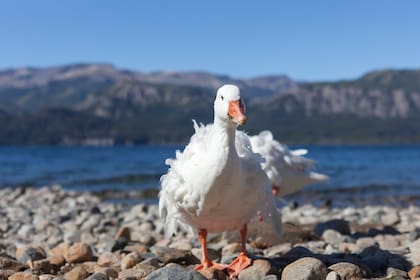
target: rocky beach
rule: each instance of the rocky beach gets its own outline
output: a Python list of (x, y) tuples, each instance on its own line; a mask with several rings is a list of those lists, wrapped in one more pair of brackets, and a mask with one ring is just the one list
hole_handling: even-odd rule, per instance
[[(5, 188), (0, 190), (0, 279), (38, 279), (42, 280), (57, 279), (228, 279), (228, 275), (221, 271), (209, 269), (199, 272), (193, 269), (199, 262), (201, 254), (198, 239), (188, 232), (181, 232), (170, 240), (163, 238), (163, 223), (159, 218), (157, 205), (131, 204), (104, 201), (96, 195), (65, 190), (58, 186), (39, 188)], [(328, 204), (315, 206), (311, 204), (298, 205), (291, 203), (281, 208), (284, 230), (283, 239), (276, 244), (267, 245), (263, 239), (251, 237), (248, 241), (248, 250), (254, 259), (252, 265), (239, 274), (238, 279), (294, 279), (415, 279), (420, 276), (420, 228), (420, 208), (413, 204), (405, 206), (377, 205), (362, 205), (342, 207), (335, 207)], [(209, 238), (209, 252), (212, 258), (222, 263), (228, 263), (234, 259), (239, 251), (241, 244), (220, 234), (211, 234)]]

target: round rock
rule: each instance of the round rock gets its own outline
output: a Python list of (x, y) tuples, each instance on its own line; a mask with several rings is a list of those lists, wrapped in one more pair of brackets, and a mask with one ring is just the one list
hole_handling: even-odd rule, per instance
[(285, 267), (282, 272), (281, 279), (286, 280), (312, 280), (325, 279), (328, 272), (327, 268), (324, 263), (319, 260), (315, 258), (309, 257), (304, 257), (293, 262)]
[(156, 270), (148, 275), (145, 280), (158, 280), (162, 279), (181, 280), (187, 279), (192, 280), (208, 280), (203, 275), (198, 272), (194, 270), (189, 270), (185, 269), (180, 266), (175, 265), (173, 266), (169, 266)]
[(341, 279), (361, 279), (369, 277), (368, 273), (363, 269), (357, 265), (347, 262), (341, 262), (330, 266), (329, 269), (336, 272), (340, 275)]
[(93, 256), (93, 253), (91, 248), (88, 244), (82, 243), (76, 243), (70, 247), (65, 253), (64, 257), (68, 263), (76, 263), (81, 262), (88, 261), (92, 260)]

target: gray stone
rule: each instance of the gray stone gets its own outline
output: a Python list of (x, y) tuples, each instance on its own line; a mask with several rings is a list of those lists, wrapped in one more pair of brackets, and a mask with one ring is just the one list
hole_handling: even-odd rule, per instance
[(169, 247), (181, 250), (191, 250), (192, 248), (190, 241), (187, 239), (181, 239), (171, 243)]
[(331, 229), (327, 229), (323, 232), (322, 237), (325, 241), (326, 242), (337, 246), (338, 245), (346, 240), (345, 236), (342, 235), (342, 234), (335, 230)]
[(57, 278), (55, 275), (49, 274), (41, 274), (43, 275), (39, 275), (39, 280), (56, 280), (61, 278)]
[(164, 267), (160, 269), (156, 270), (148, 275), (147, 274), (146, 280), (158, 280), (162, 279), (181, 280), (207, 280), (205, 277), (198, 272), (194, 270), (189, 270), (185, 269), (180, 266), (167, 266), (169, 267)]
[(289, 252), (292, 248), (292, 244), (290, 243), (285, 243), (270, 247), (264, 250), (264, 256), (269, 257), (273, 257), (279, 255), (283, 255)]
[(361, 279), (366, 278), (371, 276), (363, 269), (359, 266), (352, 263), (346, 262), (339, 262), (341, 263), (337, 263), (330, 266), (329, 269), (336, 272), (340, 275), (341, 279)]
[(155, 238), (151, 233), (152, 232), (145, 232), (135, 231), (131, 233), (131, 236), (132, 240), (137, 241), (148, 246), (152, 246), (156, 243), (156, 239)]
[(17, 233), (20, 236), (25, 238), (29, 238), (31, 236), (35, 234), (35, 228), (31, 225), (27, 224), (23, 224)]
[(317, 254), (321, 254), (324, 253), (324, 249), (326, 248), (327, 244), (325, 241), (319, 240), (321, 241), (308, 241), (306, 244), (306, 248), (307, 248), (312, 252)]
[(370, 237), (364, 237), (357, 239), (356, 243), (360, 248), (362, 250), (369, 247), (374, 246), (378, 246), (378, 244), (376, 240), (374, 238)]
[(219, 270), (214, 267), (209, 267), (211, 268), (206, 268), (199, 271), (204, 277), (208, 279), (223, 280), (228, 280), (229, 278), (227, 272), (220, 270)]
[(381, 216), (382, 225), (383, 224), (389, 226), (397, 224), (400, 220), (400, 218), (397, 212), (393, 210), (389, 212), (384, 215)]
[(341, 280), (341, 279), (340, 275), (336, 272), (334, 271), (330, 271), (327, 275), (325, 279), (326, 280)]
[(120, 256), (116, 254), (114, 254), (110, 252), (106, 252), (102, 254), (101, 254), (98, 259), (97, 262), (98, 265), (102, 267), (105, 267), (110, 266), (114, 263), (118, 262), (120, 260)]
[(64, 242), (69, 243), (71, 243), (80, 242), (81, 236), (81, 231), (77, 229), (78, 228), (74, 225), (73, 225), (65, 231), (64, 234), (63, 238)]
[(160, 266), (159, 263), (159, 259), (155, 257), (150, 257), (141, 262), (141, 264), (145, 264), (153, 266), (157, 268)]
[(9, 228), (9, 224), (6, 222), (0, 222), (0, 232), (7, 232)]
[(32, 261), (39, 260), (46, 258), (46, 254), (44, 250), (40, 247), (24, 247), (17, 249), (16, 256), (19, 262), (24, 263), (28, 261)]
[(412, 242), (413, 242), (419, 238), (420, 238), (420, 228), (416, 227), (416, 228), (410, 231), (409, 236), (409, 241)]
[(85, 279), (88, 280), (108, 280), (108, 276), (107, 275), (103, 273), (98, 272), (96, 273), (95, 273), (87, 278)]
[(309, 257), (304, 257), (293, 262), (285, 267), (282, 272), (281, 279), (284, 280), (312, 280), (325, 279), (328, 272), (327, 268), (324, 263), (319, 260), (315, 258)]
[(404, 279), (408, 278), (407, 272), (403, 270), (396, 268), (392, 267), (388, 267), (386, 272), (387, 278), (394, 279)]
[(239, 254), (235, 254), (231, 255), (222, 255), (220, 262), (220, 263), (225, 264), (229, 264), (234, 260), (235, 260), (238, 255)]
[[(177, 263), (189, 260), (191, 260), (191, 255), (188, 251), (180, 250), (172, 248), (164, 247), (154, 246), (150, 248), (150, 250), (159, 260), (161, 262), (166, 264), (172, 262)], [(196, 259), (195, 256), (194, 259)]]
[(267, 275), (275, 272), (271, 265), (269, 261), (260, 259), (256, 259), (258, 260), (254, 260), (251, 266), (245, 269), (239, 273), (238, 278), (240, 280), (247, 280), (262, 279)]
[(375, 240), (379, 243), (379, 247), (384, 250), (392, 250), (392, 249), (400, 247), (401, 245), (400, 239), (395, 235), (379, 235), (375, 237)]
[(271, 275), (267, 275), (263, 278), (261, 279), (264, 280), (277, 280), (280, 278), (276, 275), (270, 274)]

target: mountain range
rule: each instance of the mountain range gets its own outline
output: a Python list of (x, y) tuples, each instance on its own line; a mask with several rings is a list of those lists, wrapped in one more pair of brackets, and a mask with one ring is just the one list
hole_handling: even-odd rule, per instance
[(212, 120), (212, 104), (216, 88), (223, 84), (230, 83), (239, 85), (247, 106), (249, 123), (242, 128), (251, 134), (268, 128), (284, 143), (346, 143), (350, 144), (375, 143), (420, 143), (420, 70), (385, 70), (370, 72), (357, 79), (328, 82), (306, 82), (296, 81), (284, 75), (263, 76), (247, 79), (240, 79), (203, 72), (189, 72), (167, 71), (148, 73), (119, 69), (109, 64), (73, 64), (61, 66), (38, 68), (28, 67), (0, 71), (0, 145), (50, 144), (93, 144), (98, 145), (156, 143), (181, 143), (187, 141), (192, 132), (191, 118), (206, 123)]

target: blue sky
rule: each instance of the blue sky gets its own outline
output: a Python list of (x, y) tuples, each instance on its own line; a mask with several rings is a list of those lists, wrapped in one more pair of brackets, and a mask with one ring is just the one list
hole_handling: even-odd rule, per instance
[(46, 66), (80, 62), (105, 62), (114, 64), (118, 67), (146, 72), (160, 70), (202, 70), (239, 77), (247, 77), (269, 74), (285, 74), (297, 80), (331, 80), (355, 78), (370, 70), (388, 68), (420, 68), (420, 1), (359, 0), (349, 1), (330, 0), (310, 1), (227, 1), (171, 0), (129, 1), (82, 0), (62, 1), (13, 1), (0, 1), (0, 69), (25, 66)]

